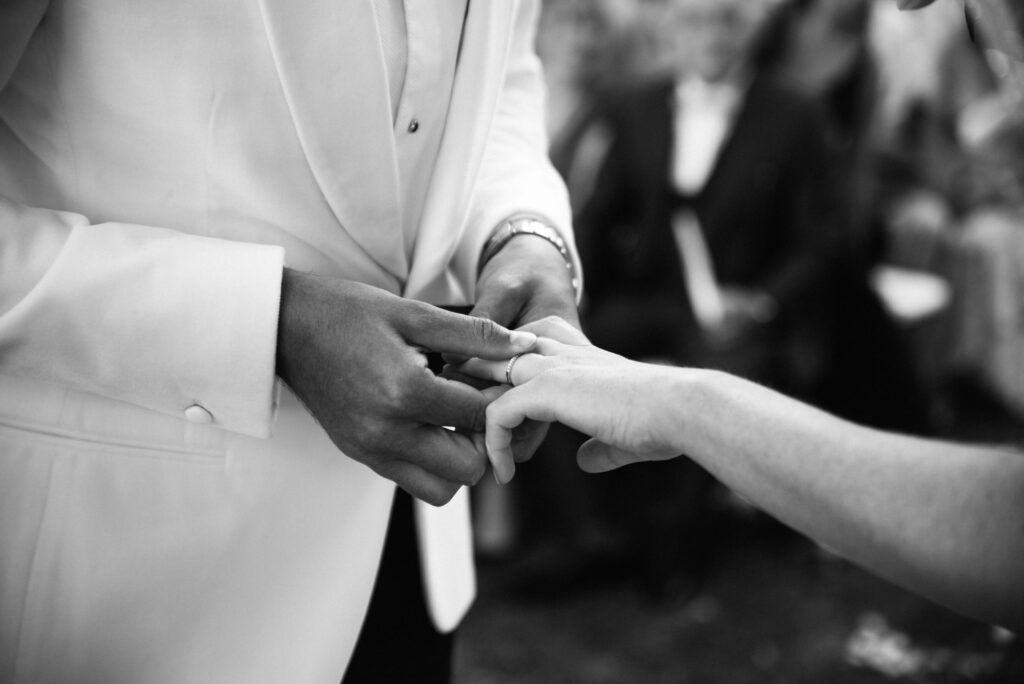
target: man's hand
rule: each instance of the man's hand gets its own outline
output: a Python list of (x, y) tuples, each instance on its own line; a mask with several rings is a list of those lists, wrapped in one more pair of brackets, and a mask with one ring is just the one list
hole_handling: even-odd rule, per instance
[[(497, 480), (502, 484), (511, 481), (515, 471), (515, 430), (526, 421), (557, 421), (591, 437), (578, 451), (577, 460), (582, 469), (589, 472), (602, 472), (631, 463), (673, 458), (682, 451), (677, 442), (681, 423), (672, 407), (676, 405), (679, 389), (694, 375), (685, 370), (636, 362), (593, 346), (581, 332), (562, 320), (552, 317), (525, 326), (540, 337), (533, 353), (522, 355), (514, 365), (511, 380), (515, 386), (497, 385), (484, 391), (494, 400), (487, 409), (487, 450)], [(503, 383), (506, 378), (506, 362), (470, 359), (460, 367), (461, 371), (475, 377)]]
[[(485, 265), (478, 280), (476, 305), (469, 315), (488, 319), (505, 327), (516, 328), (552, 316), (557, 316), (576, 327), (580, 327), (574, 289), (564, 259), (556, 248), (546, 240), (533, 235), (522, 234), (512, 238)], [(513, 446), (516, 460), (521, 462), (530, 459), (546, 435), (549, 424), (527, 421), (517, 428), (514, 435)]]
[(512, 238), (485, 265), (478, 280), (476, 305), (469, 315), (484, 317), (509, 328), (518, 327), (551, 316), (558, 316), (576, 327), (580, 327), (573, 286), (564, 260), (556, 248), (543, 238), (523, 233)]
[[(283, 282), (277, 358), (278, 375), (288, 384), (341, 450), (417, 497), (435, 505), (445, 504), (463, 484), (475, 484), (487, 469), (482, 435), (488, 398), (468, 385), (435, 376), (428, 368), (423, 350), (499, 359), (531, 349), (537, 339), (530, 333), (512, 333), (489, 320), (460, 315), (351, 281), (311, 276), (286, 269)], [(450, 426), (470, 434), (446, 430), (441, 426)]]

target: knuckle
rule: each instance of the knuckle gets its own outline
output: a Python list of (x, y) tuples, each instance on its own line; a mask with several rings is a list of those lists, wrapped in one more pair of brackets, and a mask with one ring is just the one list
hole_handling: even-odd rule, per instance
[(476, 459), (467, 469), (466, 476), (464, 484), (471, 486), (475, 486), (485, 476), (487, 469), (487, 462), (483, 459)]
[(492, 320), (488, 318), (481, 318), (477, 317), (472, 319), (473, 331), (477, 338), (485, 342), (492, 342), (498, 340), (500, 336), (498, 325)]
[(537, 391), (541, 393), (545, 393), (557, 391), (562, 387), (569, 386), (573, 384), (574, 373), (575, 369), (567, 367), (562, 367), (552, 366), (545, 363), (541, 368), (540, 372), (536, 375), (532, 381)]
[(500, 299), (518, 301), (524, 298), (529, 292), (531, 288), (531, 279), (527, 274), (516, 269), (507, 269), (494, 278), (489, 289), (493, 296), (499, 297)]
[(378, 391), (380, 400), (385, 411), (390, 414), (404, 414), (408, 409), (416, 395), (414, 384), (407, 376), (389, 378), (379, 384)]
[(424, 493), (420, 498), (429, 504), (436, 507), (440, 507), (448, 504), (462, 485), (451, 483), (444, 483)]
[(376, 417), (368, 417), (356, 433), (352, 435), (350, 440), (356, 453), (363, 455), (362, 461), (371, 460), (383, 466), (392, 462), (401, 452), (405, 447), (406, 437), (393, 421)]
[(578, 327), (573, 326), (565, 316), (552, 314), (548, 316), (546, 320), (550, 326), (566, 331), (574, 333), (579, 333)]
[(352, 455), (371, 453), (375, 451), (376, 444), (379, 439), (379, 433), (372, 425), (372, 421), (368, 420), (360, 424), (354, 426), (343, 435), (339, 435), (340, 439), (336, 439), (335, 442), (346, 453)]
[(511, 273), (502, 279), (501, 286), (508, 296), (517, 300), (522, 299), (528, 295), (532, 287), (530, 279), (525, 274), (517, 273)]
[(478, 454), (471, 458), (459, 457), (457, 461), (449, 463), (443, 470), (438, 472), (438, 476), (457, 487), (463, 485), (473, 486), (482, 478), (486, 471), (487, 465), (487, 460), (482, 454)]
[(558, 315), (552, 314), (543, 318), (542, 321), (544, 324), (558, 327), (562, 327), (568, 324), (566, 320), (562, 317)]
[(403, 318), (407, 327), (413, 330), (423, 330), (437, 324), (439, 313), (436, 307), (426, 303), (414, 300), (403, 300), (405, 307), (403, 311)]

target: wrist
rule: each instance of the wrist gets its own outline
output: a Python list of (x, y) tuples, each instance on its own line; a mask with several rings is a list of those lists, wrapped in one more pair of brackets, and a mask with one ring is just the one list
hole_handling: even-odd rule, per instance
[[(658, 412), (662, 420), (654, 427), (661, 436), (666, 446), (699, 462), (700, 447), (698, 438), (704, 431), (704, 417), (716, 412), (713, 395), (714, 387), (714, 371), (698, 368), (681, 367), (671, 369), (665, 386), (667, 390), (658, 403), (665, 408)], [(650, 386), (654, 387), (659, 384), (653, 382)]]
[(301, 311), (302, 293), (306, 286), (305, 281), (308, 277), (301, 273), (285, 267), (282, 278), (279, 315), (278, 320), (276, 357), (276, 374), (287, 384), (294, 389), (292, 384), (295, 372), (293, 350), (302, 343), (296, 341), (301, 335), (301, 325), (303, 318)]
[(479, 262), (478, 273), (482, 272), (487, 263), (507, 246), (513, 239), (531, 239), (545, 242), (558, 253), (565, 268), (566, 274), (578, 302), (581, 292), (581, 282), (575, 261), (564, 239), (556, 229), (541, 220), (530, 217), (520, 217), (507, 220), (497, 228), (484, 246)]

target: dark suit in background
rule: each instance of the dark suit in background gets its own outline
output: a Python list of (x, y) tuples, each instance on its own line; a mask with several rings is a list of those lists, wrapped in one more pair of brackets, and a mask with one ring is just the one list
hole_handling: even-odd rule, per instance
[[(589, 198), (577, 216), (577, 237), (586, 274), (585, 330), (595, 344), (632, 358), (725, 369), (793, 392), (808, 384), (821, 366), (823, 283), (833, 257), (842, 247), (835, 217), (830, 216), (834, 196), (822, 123), (814, 106), (803, 96), (765, 75), (751, 82), (736, 109), (731, 128), (701, 192), (682, 197), (670, 183), (674, 147), (675, 83), (668, 80), (651, 83), (610, 100), (601, 110), (600, 123), (610, 131), (612, 141)], [(635, 544), (631, 555), (639, 561), (646, 585), (656, 593), (680, 593), (695, 589), (706, 567), (699, 560), (714, 557), (707, 544), (719, 538), (709, 517), (710, 476), (685, 458), (666, 464), (644, 464), (614, 475), (617, 495), (601, 505), (622, 506), (612, 517), (625, 523), (624, 537)], [(778, 306), (775, 315), (727, 344), (709, 342), (697, 322), (686, 289), (684, 268), (672, 226), (672, 214), (682, 207), (693, 211), (698, 217), (718, 282), (724, 285), (766, 292)], [(622, 496), (625, 487), (633, 496)]]
[[(751, 83), (703, 190), (691, 197), (679, 197), (669, 182), (673, 148), (674, 84), (670, 81), (656, 82), (618, 98), (607, 107), (604, 118), (614, 137), (591, 197), (577, 219), (587, 281), (586, 328), (594, 343), (633, 358), (658, 358), (682, 365), (701, 365), (726, 368), (772, 384), (792, 385), (783, 342), (798, 323), (806, 323), (831, 255), (840, 246), (829, 209), (833, 195), (821, 122), (813, 105), (793, 91), (765, 76)], [(689, 206), (698, 216), (719, 283), (767, 292), (779, 306), (775, 317), (725, 348), (707, 344), (697, 325), (686, 291), (683, 268), (672, 230), (671, 216), (681, 203)]]

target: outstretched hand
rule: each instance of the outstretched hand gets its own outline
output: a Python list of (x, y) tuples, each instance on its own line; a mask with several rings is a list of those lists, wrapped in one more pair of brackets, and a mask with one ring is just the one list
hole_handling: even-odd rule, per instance
[[(551, 316), (557, 316), (579, 328), (579, 322), (573, 286), (562, 255), (546, 240), (530, 235), (520, 235), (512, 239), (485, 264), (477, 283), (477, 301), (469, 315), (489, 319), (502, 326), (517, 328)], [(516, 461), (527, 461), (534, 453), (547, 434), (549, 423), (525, 419), (510, 434), (510, 451)], [(450, 355), (445, 359), (453, 364), (466, 359)], [(488, 390), (488, 396), (494, 396), (494, 390)]]
[(411, 494), (436, 506), (446, 503), (462, 485), (474, 485), (486, 470), (487, 462), (482, 435), (489, 398), (471, 386), (436, 376), (428, 368), (424, 350), (494, 359), (531, 349), (537, 340), (531, 333), (512, 332), (488, 320), (456, 314), (421, 302), (404, 299), (373, 287), (350, 281), (312, 276), (285, 270), (278, 344), (278, 372), (344, 453), (396, 483)]
[[(514, 474), (515, 460), (511, 447), (513, 430), (527, 419), (561, 423), (592, 437), (578, 451), (578, 463), (587, 472), (601, 472), (639, 461), (662, 460), (678, 456), (680, 451), (673, 441), (678, 431), (671, 408), (672, 377), (686, 371), (632, 361), (593, 346), (580, 331), (559, 318), (549, 318), (524, 326), (523, 330), (536, 333), (540, 337), (534, 352), (520, 355), (512, 366), (512, 387), (506, 385), (484, 390), (494, 400), (487, 409), (485, 442), (488, 456), (500, 482), (508, 482)], [(461, 371), (496, 382), (505, 383), (508, 360), (497, 361), (474, 358), (462, 364)]]

